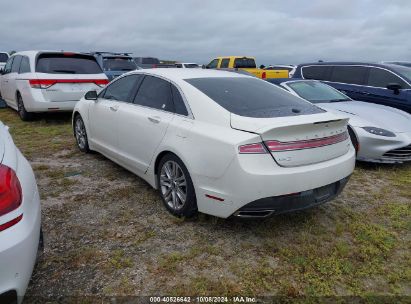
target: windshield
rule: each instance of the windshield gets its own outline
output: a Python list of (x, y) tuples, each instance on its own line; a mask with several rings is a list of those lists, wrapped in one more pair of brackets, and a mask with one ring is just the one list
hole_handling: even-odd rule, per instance
[(0, 62), (6, 62), (8, 59), (9, 58), (7, 54), (5, 53), (0, 53)]
[(391, 65), (390, 68), (405, 78), (410, 84), (411, 80), (411, 69), (410, 67), (402, 66), (399, 65), (395, 66)]
[(119, 57), (106, 57), (104, 58), (103, 59), (103, 69), (106, 71), (129, 71), (134, 70), (137, 68), (135, 63), (134, 62), (131, 58)]
[(319, 113), (324, 111), (315, 106), (294, 96), (288, 92), (274, 85), (259, 79), (248, 77), (214, 77), (212, 78), (202, 78), (186, 79), (185, 81), (192, 85), (212, 99), (221, 106), (230, 112), (239, 115), (248, 117), (263, 118), (280, 117)]
[(337, 90), (327, 85), (317, 81), (299, 81), (295, 82), (290, 82), (286, 84), (297, 94), (301, 97), (313, 103), (323, 103), (344, 101), (348, 101), (352, 100)]
[(36, 72), (42, 73), (61, 74), (97, 74), (102, 73), (102, 71), (96, 60), (94, 56), (78, 54), (68, 53), (46, 53), (44, 54), (40, 54), (37, 59)]
[(256, 64), (254, 59), (252, 58), (236, 58), (234, 61), (234, 68), (256, 68)]

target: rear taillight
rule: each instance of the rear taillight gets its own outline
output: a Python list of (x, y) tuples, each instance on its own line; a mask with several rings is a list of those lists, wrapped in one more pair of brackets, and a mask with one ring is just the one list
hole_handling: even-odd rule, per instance
[(251, 144), (248, 144), (240, 146), (239, 147), (239, 153), (242, 154), (262, 154), (267, 153), (267, 151), (262, 143), (255, 143)]
[(335, 144), (347, 140), (349, 135), (345, 132), (333, 136), (327, 137), (308, 140), (296, 141), (291, 142), (271, 141), (266, 141), (265, 144), (269, 150), (269, 151), (274, 152), (288, 151), (315, 148)]
[(99, 86), (103, 87), (109, 83), (109, 80), (105, 79), (32, 79), (28, 81), (30, 82), (29, 83), (32, 88), (42, 89), (46, 89), (58, 83), (68, 83), (66, 84), (75, 83), (94, 83)]
[(263, 72), (262, 75), (262, 79), (266, 79), (266, 72)]
[(56, 80), (42, 79), (31, 79), (30, 78), (29, 83), (32, 88), (43, 89), (45, 89), (50, 87), (56, 83), (57, 82)]
[(17, 177), (15, 172), (10, 168), (4, 165), (0, 165), (0, 217), (16, 209), (21, 205), (22, 201), (22, 191), (20, 183)]

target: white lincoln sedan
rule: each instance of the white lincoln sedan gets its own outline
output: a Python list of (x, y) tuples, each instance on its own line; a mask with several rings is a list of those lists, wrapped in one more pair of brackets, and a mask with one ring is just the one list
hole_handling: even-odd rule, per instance
[(41, 222), (40, 201), (35, 178), (31, 166), (14, 144), (12, 139), (6, 127), (0, 121), (0, 303), (21, 303), (31, 277), (32, 272), (35, 264), (39, 243), (42, 244), (41, 232)]
[(141, 177), (160, 192), (165, 207), (173, 214), (179, 216), (193, 216), (197, 211), (225, 218), (232, 215), (243, 217), (262, 217), (311, 207), (333, 199), (342, 190), (354, 168), (355, 152), (347, 132), (347, 118), (330, 113), (286, 92), (272, 84), (256, 78), (230, 72), (196, 69), (154, 69), (130, 72), (112, 82), (101, 92), (90, 91), (77, 104), (73, 113), (73, 128), (79, 149), (85, 152), (95, 150)]

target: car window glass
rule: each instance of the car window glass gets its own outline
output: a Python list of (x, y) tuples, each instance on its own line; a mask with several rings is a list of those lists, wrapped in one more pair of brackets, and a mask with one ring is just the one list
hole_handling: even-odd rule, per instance
[(302, 67), (301, 73), (305, 79), (325, 80), (329, 80), (329, 76), (332, 68), (331, 66), (305, 66), (307, 67)]
[(23, 56), (17, 55), (16, 55), (13, 61), (12, 67), (11, 70), (12, 73), (16, 72), (17, 74), (19, 71), (20, 65), (22, 57)]
[(217, 68), (218, 63), (218, 59), (215, 59), (213, 60), (209, 63), (207, 67), (212, 69)]
[(388, 84), (392, 83), (396, 83), (401, 85), (404, 89), (405, 88), (409, 86), (400, 78), (394, 74), (388, 71), (382, 69), (376, 68), (371, 68), (369, 75), (368, 81), (368, 85), (370, 86), (386, 88)]
[(138, 80), (143, 76), (139, 75), (130, 75), (121, 78), (109, 84), (104, 93), (103, 98), (126, 102), (131, 102), (131, 95), (134, 90)]
[(36, 72), (42, 73), (61, 74), (98, 74), (103, 73), (101, 68), (97, 62), (95, 57), (90, 55), (79, 54), (65, 53), (43, 53), (38, 56), (36, 66)]
[(323, 103), (341, 101), (349, 101), (350, 99), (346, 96), (337, 90), (321, 82), (317, 81), (297, 81), (293, 82), (286, 83), (290, 88), (301, 97), (313, 103)]
[(311, 114), (325, 112), (310, 103), (285, 91), (270, 83), (262, 80), (251, 77), (211, 77), (209, 78), (199, 78), (185, 79), (185, 81), (192, 85), (228, 111), (235, 114), (247, 117), (265, 118), (274, 117), (281, 117)]
[(356, 66), (334, 66), (333, 69), (331, 77), (331, 81), (336, 82), (351, 84), (356, 84), (361, 85), (365, 83), (365, 79), (368, 71), (368, 67)]
[(29, 58), (25, 56), (23, 56), (21, 62), (19, 71), (20, 75), (22, 73), (28, 73), (32, 70), (30, 70)]
[(174, 107), (172, 99), (172, 95), (170, 85), (170, 83), (164, 80), (151, 76), (146, 76), (143, 81), (140, 87), (134, 100), (134, 103), (140, 105), (162, 110), (172, 112), (174, 112)]
[(175, 86), (171, 84), (172, 94), (175, 111), (175, 113), (186, 116), (188, 115), (188, 112), (186, 108), (185, 104), (181, 95), (179, 91)]
[(220, 68), (228, 68), (229, 66), (229, 58), (225, 58), (223, 59), (222, 60), (220, 66)]
[(10, 57), (12, 58), (9, 58), (6, 64), (4, 69), (4, 73), (10, 73), (11, 71), (12, 63), (15, 57)]
[(0, 53), (0, 62), (7, 62), (7, 61), (9, 57), (7, 53)]
[(243, 57), (245, 58), (235, 58), (234, 63), (234, 68), (256, 68), (256, 64), (254, 59), (253, 58), (249, 58)]
[(182, 68), (182, 64), (176, 64), (176, 66), (175, 64), (176, 68)]

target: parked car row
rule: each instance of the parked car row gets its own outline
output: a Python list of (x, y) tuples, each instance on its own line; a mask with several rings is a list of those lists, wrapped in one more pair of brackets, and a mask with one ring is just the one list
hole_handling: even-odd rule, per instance
[[(231, 216), (258, 218), (309, 208), (332, 200), (343, 190), (354, 169), (356, 155), (359, 160), (386, 162), (399, 162), (411, 160), (411, 115), (393, 108), (352, 100), (352, 85), (362, 86), (363, 90), (384, 88), (396, 96), (404, 97), (409, 91), (408, 68), (393, 64), (390, 71), (378, 65), (338, 64), (312, 64), (289, 68), (279, 66), (257, 69), (254, 58), (241, 56), (218, 57), (210, 62), (206, 69), (197, 69), (198, 65), (187, 63), (172, 64), (176, 68), (158, 69), (156, 58), (134, 58), (128, 53), (95, 52), (82, 53), (47, 51), (28, 51), (16, 53), (7, 60), (0, 79), (0, 94), (9, 107), (17, 110), (22, 120), (29, 120), (33, 113), (47, 111), (72, 111), (73, 134), (78, 147), (83, 152), (97, 151), (145, 180), (159, 192), (165, 208), (173, 215), (190, 217), (200, 212), (224, 218)], [(0, 124), (0, 264), (6, 271), (0, 273), (0, 295), (11, 297), (23, 296), (31, 274), (41, 240), (40, 205), (34, 177), (30, 166), (14, 145), (6, 127)], [(367, 69), (360, 82), (351, 84), (347, 79), (359, 79), (358, 71), (346, 70), (359, 67)], [(390, 72), (390, 81), (384, 80), (381, 70)], [(321, 82), (322, 81), (347, 92), (345, 94)], [(294, 78), (287, 78), (295, 69)], [(16, 272), (23, 279), (16, 279)], [(381, 87), (375, 86), (379, 80)]]

